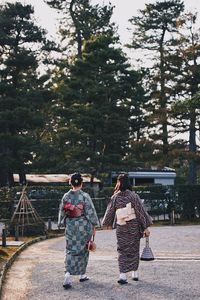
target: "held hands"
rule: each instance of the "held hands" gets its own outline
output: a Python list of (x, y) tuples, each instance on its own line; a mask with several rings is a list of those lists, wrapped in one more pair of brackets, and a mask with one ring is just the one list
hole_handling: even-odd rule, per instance
[(150, 231), (147, 229), (149, 228), (145, 229), (143, 233), (143, 237), (149, 237), (150, 235)]
[(106, 226), (102, 229), (107, 230), (112, 230), (113, 229), (111, 225), (107, 226)]

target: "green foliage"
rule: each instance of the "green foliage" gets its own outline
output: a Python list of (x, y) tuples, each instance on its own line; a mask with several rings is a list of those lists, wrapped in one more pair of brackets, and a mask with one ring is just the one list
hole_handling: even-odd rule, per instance
[[(168, 127), (170, 123), (168, 115), (169, 105), (171, 101), (173, 93), (173, 82), (174, 76), (170, 64), (171, 53), (174, 53), (175, 45), (174, 45), (177, 21), (184, 8), (183, 1), (171, 0), (169, 1), (158, 1), (152, 4), (146, 4), (145, 10), (140, 10), (138, 16), (133, 17), (130, 21), (134, 27), (132, 43), (128, 46), (135, 49), (145, 50), (144, 54), (148, 55), (152, 61), (152, 65), (146, 74), (147, 90), (147, 95), (149, 99), (149, 102), (146, 108), (148, 115), (148, 126), (151, 130), (150, 136), (156, 144), (155, 149), (156, 154), (153, 158), (162, 166), (170, 164), (168, 153), (169, 153), (169, 139), (170, 137)], [(147, 64), (145, 60), (143, 64)], [(159, 145), (161, 141), (163, 145)]]
[(199, 218), (200, 216), (200, 200), (199, 196), (200, 190), (200, 186), (198, 185), (193, 185), (195, 186), (189, 185), (182, 186), (184, 185), (182, 185), (177, 187), (178, 197), (178, 204), (181, 206), (182, 210), (182, 214), (181, 214), (184, 219), (191, 220), (196, 218), (198, 213)]
[(1, 220), (6, 219), (10, 219), (14, 211), (13, 208), (14, 204), (14, 200), (17, 192), (20, 191), (21, 188), (17, 187), (15, 188), (11, 188), (4, 187), (0, 188), (0, 218)]
[[(199, 162), (199, 154), (196, 138), (199, 125), (200, 108), (199, 93), (200, 76), (199, 61), (199, 33), (196, 29), (197, 14), (183, 14), (184, 5), (182, 0), (159, 1), (149, 4), (129, 21), (134, 25), (133, 39), (130, 47), (140, 51), (140, 56), (144, 54), (143, 68), (140, 60), (140, 70), (135, 71), (120, 47), (116, 26), (111, 21), (113, 10), (111, 5), (94, 5), (88, 0), (45, 0), (50, 6), (61, 11), (60, 36), (63, 41), (60, 45), (61, 59), (51, 60), (50, 51), (57, 50), (54, 43), (46, 40), (45, 32), (34, 23), (34, 9), (29, 5), (23, 5), (19, 2), (0, 5), (0, 167), (0, 186), (13, 184), (13, 173), (18, 173), (22, 176), (27, 172), (46, 173), (69, 173), (79, 170), (100, 176), (113, 170), (129, 170), (133, 168), (151, 168), (153, 164), (161, 168), (167, 165), (176, 168), (179, 175), (185, 179), (189, 167), (188, 183), (197, 183), (197, 169)], [(56, 67), (52, 72), (48, 71), (42, 77), (38, 69), (51, 63)], [(189, 142), (176, 138), (172, 135), (189, 132)], [(146, 57), (150, 58), (150, 66), (146, 66)]]
[[(59, 116), (54, 143), (56, 147), (55, 151), (61, 152), (57, 155), (58, 161), (54, 162), (55, 167), (62, 171), (70, 173), (77, 169), (81, 171), (94, 172), (102, 173), (118, 166), (120, 161), (123, 166), (123, 160), (128, 150), (128, 143), (130, 127), (130, 116), (132, 116), (132, 109), (142, 92), (139, 82), (141, 78), (141, 74), (131, 69), (126, 57), (120, 48), (117, 48), (118, 38), (107, 32), (107, 34), (97, 34), (89, 40), (85, 41), (82, 53), (82, 59), (78, 59), (72, 64), (68, 66), (68, 74), (62, 73), (55, 77), (55, 81), (57, 86), (56, 93), (60, 96), (54, 109), (55, 118)], [(51, 161), (51, 152), (47, 159)], [(52, 156), (56, 157), (54, 151)]]
[[(160, 186), (136, 186), (132, 188), (141, 198), (151, 216), (157, 216), (165, 214), (167, 217), (170, 213), (173, 208), (176, 214), (180, 214), (181, 219), (190, 220), (200, 217), (200, 201), (199, 197), (200, 189), (200, 185), (190, 186), (191, 185), (163, 186), (159, 185)], [(27, 186), (27, 194), (33, 205), (41, 217), (46, 219), (50, 217), (53, 220), (57, 220), (59, 204), (62, 197), (68, 190), (69, 186)], [(14, 211), (14, 203), (16, 204), (20, 196), (21, 187), (7, 189), (3, 188), (0, 189), (0, 218), (6, 218), (10, 219)], [(84, 188), (84, 191), (89, 193), (92, 198), (99, 217), (103, 217), (107, 206), (113, 193), (113, 187), (105, 187), (99, 191), (97, 195), (93, 199), (93, 192), (91, 188)]]
[(1, 80), (0, 85), (0, 168), (0, 185), (12, 184), (12, 174), (16, 172), (21, 174), (26, 172), (28, 165), (32, 160), (36, 150), (36, 139), (34, 131), (44, 125), (44, 119), (42, 114), (42, 110), (46, 104), (51, 98), (51, 93), (48, 88), (47, 84), (48, 76), (40, 76), (37, 70), (41, 62), (39, 59), (39, 53), (47, 54), (47, 52), (41, 51), (47, 42), (44, 31), (34, 24), (32, 16), (34, 11), (30, 5), (23, 5), (19, 2), (13, 3), (8, 3), (0, 8), (0, 26), (1, 30), (0, 39), (0, 59), (1, 65), (0, 76)]
[(176, 78), (176, 84), (174, 89), (177, 94), (177, 100), (172, 107), (171, 116), (175, 118), (175, 133), (189, 132), (189, 141), (188, 150), (186, 154), (189, 164), (188, 179), (188, 183), (193, 184), (197, 184), (197, 165), (199, 158), (197, 148), (196, 133), (199, 127), (200, 113), (199, 91), (200, 77), (199, 78), (200, 70), (199, 60), (200, 54), (200, 38), (199, 31), (196, 27), (197, 14), (187, 13), (180, 18), (178, 30), (179, 34), (179, 38), (177, 41), (177, 46), (178, 48), (177, 53), (178, 59), (173, 64), (177, 65)]
[(184, 11), (184, 6), (183, 1), (179, 0), (171, 0), (169, 1), (157, 1), (154, 3), (146, 4), (144, 10), (139, 11), (140, 14), (131, 18), (130, 21), (136, 28), (134, 32), (134, 37), (132, 43), (129, 47), (133, 46), (135, 48), (154, 50), (159, 51), (160, 46), (162, 46), (161, 43), (164, 38), (166, 31), (171, 33), (176, 31), (177, 19), (180, 15), (180, 13)]
[(67, 42), (68, 46), (68, 49), (75, 45), (77, 49), (77, 56), (82, 59), (82, 48), (85, 40), (90, 40), (91, 36), (97, 34), (104, 33), (110, 30), (112, 31), (113, 24), (110, 24), (110, 20), (113, 12), (113, 8), (110, 4), (100, 6), (99, 4), (95, 4), (91, 5), (91, 1), (89, 0), (52, 0), (44, 0), (47, 4), (56, 9), (62, 11), (63, 18), (60, 23), (60, 32), (63, 41)]

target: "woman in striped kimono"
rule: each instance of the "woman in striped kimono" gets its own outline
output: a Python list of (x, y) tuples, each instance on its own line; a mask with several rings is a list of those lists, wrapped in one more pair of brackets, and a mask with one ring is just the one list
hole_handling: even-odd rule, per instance
[(132, 279), (137, 281), (138, 279), (139, 254), (140, 240), (142, 237), (151, 235), (148, 227), (152, 224), (151, 217), (147, 213), (144, 208), (138, 195), (134, 192), (132, 190), (130, 185), (128, 176), (125, 174), (123, 174), (118, 177), (116, 186), (115, 191), (107, 208), (105, 215), (103, 219), (103, 226), (105, 226), (110, 230), (114, 221), (116, 222), (117, 249), (118, 253), (118, 258), (119, 268), (120, 274), (118, 282), (120, 284), (126, 284), (127, 280), (126, 273), (132, 271)]
[(99, 224), (96, 212), (92, 201), (89, 195), (81, 190), (82, 186), (82, 176), (78, 173), (76, 173), (71, 176), (71, 183), (72, 187), (62, 198), (59, 211), (58, 226), (59, 228), (65, 219), (66, 229), (65, 233), (66, 237), (66, 246), (65, 269), (65, 276), (63, 284), (63, 288), (67, 289), (71, 288), (71, 275), (79, 275), (79, 281), (83, 282), (90, 279), (86, 275), (86, 268), (88, 263), (89, 253), (86, 246), (87, 242), (91, 239), (92, 235), (95, 234), (95, 225)]

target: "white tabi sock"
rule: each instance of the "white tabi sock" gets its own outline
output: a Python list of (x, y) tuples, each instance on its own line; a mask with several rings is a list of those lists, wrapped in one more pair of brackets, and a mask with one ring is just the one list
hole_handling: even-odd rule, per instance
[(137, 271), (133, 271), (132, 274), (132, 278), (138, 278), (139, 276), (138, 269)]
[(87, 277), (86, 274), (82, 274), (84, 275), (79, 275), (79, 279), (83, 279)]
[(71, 276), (69, 272), (66, 272), (65, 275), (63, 285), (70, 284), (71, 284)]
[(126, 274), (124, 273), (120, 273), (120, 274), (119, 278), (123, 280), (127, 280)]

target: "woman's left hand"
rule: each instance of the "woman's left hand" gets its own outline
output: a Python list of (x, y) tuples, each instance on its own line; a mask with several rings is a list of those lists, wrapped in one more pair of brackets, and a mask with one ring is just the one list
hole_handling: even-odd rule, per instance
[(148, 228), (146, 229), (145, 229), (143, 233), (143, 237), (149, 237), (150, 236), (150, 232)]

